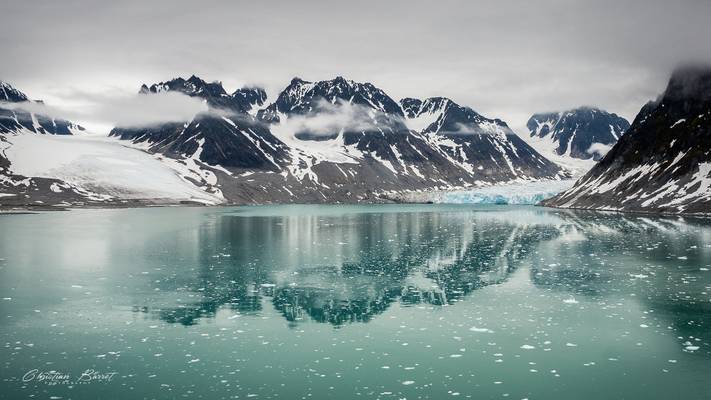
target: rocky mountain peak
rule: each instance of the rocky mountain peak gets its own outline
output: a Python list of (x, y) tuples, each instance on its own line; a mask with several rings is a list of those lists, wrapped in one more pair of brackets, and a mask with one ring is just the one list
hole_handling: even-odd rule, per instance
[(0, 101), (15, 102), (19, 102), (28, 101), (28, 97), (23, 93), (4, 81), (0, 81)]
[(663, 96), (663, 101), (667, 101), (676, 102), (680, 101), (687, 102), (707, 102), (711, 101), (711, 65), (694, 64), (682, 66), (676, 69), (672, 74)]
[(242, 108), (247, 111), (251, 111), (257, 108), (263, 106), (267, 99), (266, 91), (260, 87), (244, 87), (239, 89), (238, 89), (231, 94), (231, 97), (241, 104)]
[(276, 101), (258, 113), (258, 118), (267, 122), (278, 122), (284, 115), (297, 114), (306, 114), (318, 109), (324, 102), (334, 104), (341, 102), (364, 107), (392, 116), (403, 117), (402, 110), (399, 105), (383, 91), (370, 83), (362, 83), (349, 80), (341, 76), (337, 76), (333, 79), (315, 82), (309, 82), (295, 77), (290, 83), (279, 95)]
[(554, 152), (558, 155), (566, 155), (574, 158), (599, 160), (604, 155), (604, 151), (616, 142), (629, 127), (629, 122), (616, 114), (591, 106), (581, 106), (569, 110), (554, 112), (537, 113), (531, 116), (527, 123), (527, 127), (531, 138), (542, 139), (553, 144), (555, 148)]

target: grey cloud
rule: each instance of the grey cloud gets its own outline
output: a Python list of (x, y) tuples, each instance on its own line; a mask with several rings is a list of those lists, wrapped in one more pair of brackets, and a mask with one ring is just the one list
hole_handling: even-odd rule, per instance
[(487, 116), (505, 119), (513, 128), (520, 127), (533, 112), (571, 108), (583, 104), (593, 104), (631, 119), (645, 102), (662, 91), (672, 66), (688, 59), (711, 61), (711, 25), (707, 22), (711, 7), (708, 0), (642, 0), (442, 1), (377, 1), (341, 2), (323, 1), (217, 1), (201, 7), (192, 2), (162, 0), (107, 2), (72, 0), (62, 2), (7, 0), (0, 5), (0, 52), (3, 58), (2, 77), (37, 98), (71, 102), (63, 93), (68, 86), (97, 92), (116, 84), (126, 90), (136, 90), (139, 85), (194, 73), (206, 79), (221, 79), (229, 89), (245, 83), (261, 83), (274, 95), (295, 75), (314, 81), (340, 75), (359, 81), (370, 81), (396, 98), (446, 96)]
[(607, 154), (612, 147), (612, 145), (608, 145), (601, 143), (592, 143), (590, 147), (586, 150), (587, 153), (593, 155), (596, 153), (601, 156), (603, 156)]
[(175, 92), (165, 92), (154, 94), (106, 95), (100, 95), (89, 93), (78, 94), (79, 98), (84, 102), (80, 105), (53, 105), (45, 103), (32, 102), (12, 103), (0, 103), (1, 108), (19, 109), (56, 118), (64, 118), (76, 122), (107, 126), (146, 126), (168, 122), (176, 122), (187, 121), (193, 118), (196, 114), (209, 111), (206, 103), (200, 99), (191, 97)]

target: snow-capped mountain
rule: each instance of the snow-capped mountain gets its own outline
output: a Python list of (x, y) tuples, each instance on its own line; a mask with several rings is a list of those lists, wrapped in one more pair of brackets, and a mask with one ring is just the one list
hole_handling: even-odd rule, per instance
[(153, 153), (160, 153), (177, 159), (190, 158), (212, 166), (259, 169), (273, 171), (279, 171), (281, 160), (285, 154), (282, 144), (260, 123), (248, 113), (254, 106), (264, 102), (265, 94), (262, 89), (240, 89), (229, 95), (218, 81), (209, 83), (195, 76), (186, 80), (179, 78), (149, 86), (143, 85), (140, 92), (146, 95), (168, 91), (177, 91), (192, 97), (202, 97), (209, 107), (208, 111), (197, 115), (189, 121), (135, 128), (131, 127), (117, 127), (110, 132), (110, 136), (140, 144)]
[[(417, 107), (402, 105), (372, 84), (355, 82), (342, 77), (311, 83), (295, 77), (271, 104), (265, 105), (266, 95), (262, 89), (247, 87), (228, 94), (219, 82), (207, 82), (195, 76), (141, 86), (139, 93), (150, 96), (166, 92), (176, 92), (203, 100), (208, 109), (188, 120), (140, 127), (116, 127), (109, 133), (115, 144), (140, 150), (150, 159), (135, 160), (135, 166), (160, 164), (178, 176), (181, 182), (202, 192), (202, 198), (187, 190), (174, 193), (167, 190), (153, 192), (146, 200), (217, 202), (240, 204), (279, 202), (337, 202), (388, 201), (402, 191), (463, 188), (515, 181), (525, 182), (566, 178), (566, 172), (540, 155), (513, 133), (503, 121), (486, 118), (447, 99), (439, 99), (439, 106), (422, 106), (436, 101), (429, 98)], [(91, 188), (90, 193), (106, 195), (110, 202), (136, 198), (137, 185), (112, 186), (110, 182), (118, 171), (129, 170), (116, 167), (100, 174), (101, 185), (88, 179), (74, 180), (65, 174), (60, 178)], [(91, 160), (106, 159), (104, 144), (82, 143), (91, 153)], [(412, 129), (412, 123), (425, 115), (425, 110), (438, 116), (421, 129)], [(92, 171), (104, 169), (91, 164)], [(83, 163), (81, 156), (72, 162)]]
[[(402, 110), (398, 104), (380, 89), (369, 83), (360, 83), (338, 77), (329, 81), (308, 82), (295, 77), (273, 103), (258, 113), (258, 117), (269, 124), (276, 136), (290, 147), (292, 162), (286, 167), (290, 174), (321, 187), (349, 193), (411, 189), (422, 189), (430, 187), (471, 185), (478, 179), (454, 161), (443, 151), (431, 144), (426, 136), (408, 129)], [(486, 177), (482, 174), (481, 181), (485, 181)]]
[(601, 209), (646, 212), (690, 213), (711, 214), (711, 66), (690, 66), (678, 69), (673, 73), (666, 89), (659, 99), (644, 106), (627, 132), (597, 165), (577, 182), (571, 189), (545, 202), (546, 205), (567, 208)]
[(575, 109), (559, 112), (534, 114), (527, 122), (530, 137), (542, 144), (548, 144), (548, 148), (557, 155), (580, 159), (599, 161), (604, 155), (619, 139), (629, 127), (629, 121), (615, 114), (593, 107), (580, 107)]
[(258, 112), (259, 119), (270, 122), (279, 122), (281, 118), (285, 116), (302, 115), (319, 111), (323, 109), (323, 102), (334, 104), (338, 101), (345, 101), (352, 105), (362, 106), (383, 114), (402, 117), (402, 111), (399, 105), (383, 91), (370, 83), (358, 83), (339, 76), (332, 80), (313, 82), (308, 82), (296, 77), (290, 83), (279, 95), (276, 101)]
[(33, 133), (46, 134), (69, 135), (83, 131), (84, 128), (69, 121), (58, 118), (54, 118), (44, 115), (28, 111), (22, 107), (23, 104), (32, 105), (32, 103), (43, 103), (40, 101), (34, 101), (29, 99), (25, 94), (11, 86), (11, 85), (0, 80), (0, 134), (7, 133)]
[(421, 132), (429, 142), (447, 154), (450, 160), (474, 175), (484, 175), (500, 181), (509, 180), (523, 177), (562, 176), (559, 167), (542, 156), (511, 130), (506, 123), (498, 119), (489, 119), (479, 114), (470, 108), (461, 106), (449, 99), (442, 97), (434, 97), (424, 100), (405, 98), (400, 102), (407, 118), (406, 124), (412, 129)]
[(150, 87), (144, 84), (140, 89), (140, 93), (146, 94), (173, 91), (182, 93), (192, 97), (199, 97), (204, 99), (211, 108), (225, 111), (244, 112), (246, 113), (263, 105), (266, 100), (266, 93), (263, 88), (255, 87), (249, 87), (241, 88), (230, 94), (227, 93), (220, 82), (207, 82), (192, 74), (187, 80), (180, 77), (172, 80), (151, 85)]
[(259, 108), (264, 105), (267, 100), (267, 95), (264, 89), (259, 87), (243, 87), (233, 92), (231, 96), (238, 102), (241, 104), (242, 108), (251, 114), (256, 114)]

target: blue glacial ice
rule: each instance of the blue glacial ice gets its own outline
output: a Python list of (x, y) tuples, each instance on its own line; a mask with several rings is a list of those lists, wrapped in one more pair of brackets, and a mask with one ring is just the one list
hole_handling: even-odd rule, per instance
[(576, 180), (571, 180), (551, 181), (541, 181), (521, 183), (506, 184), (490, 186), (468, 190), (441, 192), (436, 196), (435, 203), (462, 204), (536, 204), (541, 201), (551, 197), (571, 187)]

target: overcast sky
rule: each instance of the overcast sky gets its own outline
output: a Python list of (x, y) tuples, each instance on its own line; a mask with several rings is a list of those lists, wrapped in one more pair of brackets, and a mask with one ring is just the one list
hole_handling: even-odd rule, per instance
[(295, 76), (308, 80), (324, 80), (340, 75), (352, 80), (372, 82), (394, 98), (446, 96), (489, 117), (500, 117), (516, 128), (523, 126), (532, 113), (570, 108), (580, 105), (595, 105), (631, 119), (644, 103), (662, 91), (673, 65), (686, 60), (711, 61), (711, 0), (655, 0), (431, 1), (269, 1), (265, 0), (184, 2), (176, 1), (51, 1), (2, 0), (0, 7), (0, 77), (32, 97), (60, 106), (87, 104), (85, 98), (108, 93), (135, 93), (140, 85), (195, 74), (207, 80), (221, 80), (229, 92), (246, 83), (263, 85), (273, 96)]

